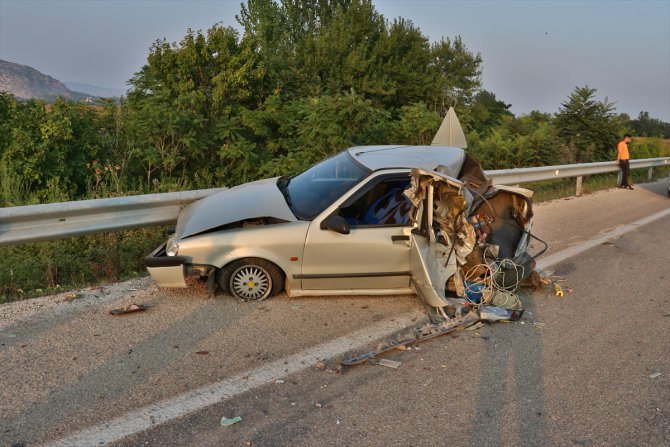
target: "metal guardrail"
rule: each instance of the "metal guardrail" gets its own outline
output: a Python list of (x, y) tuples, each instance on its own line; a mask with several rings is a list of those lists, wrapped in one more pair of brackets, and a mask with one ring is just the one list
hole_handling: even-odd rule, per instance
[[(571, 177), (579, 177), (587, 175), (597, 174), (620, 171), (619, 163), (614, 161), (602, 162), (578, 164), (512, 169), (487, 171), (486, 174), (498, 184), (515, 184)], [(630, 169), (649, 168), (660, 166), (670, 166), (670, 157), (630, 160)]]
[(0, 247), (10, 245), (48, 240), (150, 226), (167, 225), (175, 223), (180, 211), (191, 202), (208, 196), (223, 189), (213, 189), (143, 195), (24, 206), (0, 208)]
[[(174, 224), (181, 210), (190, 203), (223, 189), (211, 189), (78, 201), (4, 208), (0, 208), (0, 247), (90, 234), (153, 226)], [(486, 171), (487, 175), (497, 184), (514, 184), (571, 177), (577, 177), (577, 195), (581, 195), (581, 177), (587, 175), (619, 171), (618, 162), (600, 162), (594, 163)], [(670, 157), (646, 159), (630, 160), (630, 169), (649, 168), (651, 178), (651, 169), (658, 166), (670, 166)]]

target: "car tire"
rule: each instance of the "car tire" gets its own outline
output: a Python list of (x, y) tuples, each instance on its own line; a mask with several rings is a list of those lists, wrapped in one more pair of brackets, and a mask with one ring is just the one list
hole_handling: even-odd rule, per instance
[(218, 276), (218, 283), (225, 293), (229, 294), (237, 298), (248, 301), (259, 301), (275, 295), (281, 292), (284, 286), (284, 274), (276, 265), (263, 259), (255, 258), (244, 258), (232, 262), (220, 269)]

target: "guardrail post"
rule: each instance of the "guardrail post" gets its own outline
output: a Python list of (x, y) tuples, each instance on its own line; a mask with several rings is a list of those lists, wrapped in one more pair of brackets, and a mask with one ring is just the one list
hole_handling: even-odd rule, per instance
[(583, 176), (577, 176), (576, 179), (576, 190), (575, 195), (578, 197), (582, 196), (582, 186)]
[(647, 180), (650, 181), (653, 179), (653, 167), (649, 167), (648, 170), (648, 176)]
[(621, 170), (619, 170), (617, 180), (617, 186), (621, 186), (622, 184), (623, 178), (623, 174)]

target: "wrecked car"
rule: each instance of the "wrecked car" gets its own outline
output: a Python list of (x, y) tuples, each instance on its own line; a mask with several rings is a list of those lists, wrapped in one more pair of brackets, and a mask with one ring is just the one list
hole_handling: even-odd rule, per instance
[(436, 308), (448, 307), (452, 298), (477, 300), (483, 291), (472, 284), (495, 283), (490, 289), (509, 290), (530, 274), (534, 267), (534, 259), (527, 252), (532, 221), (532, 192), (522, 188), (493, 186), (480, 167), (463, 149), (443, 146), (366, 146), (349, 148), (293, 177), (278, 177), (245, 184), (221, 191), (188, 205), (180, 214), (174, 233), (145, 260), (148, 271), (161, 287), (186, 287), (185, 277), (192, 274), (206, 281), (212, 296), (218, 287), (226, 293), (245, 300), (261, 300), (285, 290), (289, 296), (364, 295), (419, 294), (427, 304)]

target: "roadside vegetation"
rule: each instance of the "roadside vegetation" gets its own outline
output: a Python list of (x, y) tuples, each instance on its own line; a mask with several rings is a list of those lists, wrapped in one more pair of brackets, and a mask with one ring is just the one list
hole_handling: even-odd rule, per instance
[[(120, 105), (111, 101), (95, 107), (59, 99), (50, 105), (38, 100), (20, 101), (8, 94), (0, 94), (0, 207), (233, 185), (270, 176), (295, 173), (349, 146), (369, 144), (430, 144), (449, 106), (454, 106), (468, 138), (468, 150), (487, 170), (611, 160), (616, 159), (616, 143), (626, 131), (641, 137), (631, 145), (631, 158), (669, 156), (670, 147), (662, 141), (670, 137), (670, 125), (641, 112), (636, 119), (616, 113), (615, 104), (596, 100), (597, 89), (587, 86), (576, 86), (555, 114), (535, 112), (515, 117), (510, 106), (482, 87), (482, 57), (469, 49), (459, 36), (431, 43), (413, 23), (402, 19), (386, 20), (367, 0), (296, 1), (248, 0), (236, 18), (244, 31), (217, 24), (205, 32), (189, 30), (179, 44), (157, 39), (149, 51), (146, 64), (129, 82), (130, 90)], [(143, 256), (164, 237), (159, 229), (144, 230), (0, 248), (0, 302), (15, 300), (49, 290), (116, 280), (143, 273)]]

